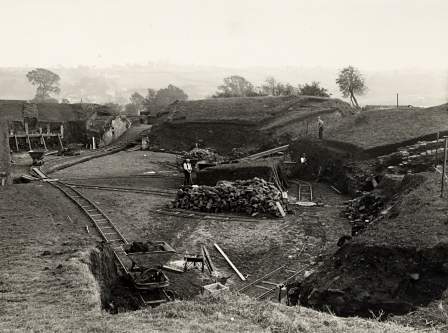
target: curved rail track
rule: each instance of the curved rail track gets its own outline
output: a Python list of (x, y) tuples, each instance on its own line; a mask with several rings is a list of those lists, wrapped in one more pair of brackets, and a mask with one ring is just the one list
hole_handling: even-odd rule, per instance
[[(126, 275), (130, 276), (128, 269), (132, 264), (132, 262), (128, 257), (124, 249), (124, 245), (130, 244), (117, 227), (105, 213), (93, 202), (75, 188), (61, 181), (56, 181), (54, 182), (47, 182), (61, 191), (65, 195), (81, 209), (87, 216), (96, 228), (103, 239), (111, 248), (121, 268), (125, 273)], [(165, 290), (161, 290), (161, 293), (164, 298), (163, 300), (158, 297), (154, 301), (154, 295), (142, 291), (138, 291), (138, 297), (143, 306), (156, 305), (170, 300), (170, 297), (166, 294)]]

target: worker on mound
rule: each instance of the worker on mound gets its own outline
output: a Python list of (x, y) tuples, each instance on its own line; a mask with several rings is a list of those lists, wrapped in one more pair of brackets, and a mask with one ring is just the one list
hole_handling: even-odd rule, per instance
[(192, 185), (192, 166), (190, 162), (190, 159), (186, 159), (183, 164), (184, 180), (184, 186)]
[(324, 122), (319, 115), (318, 117), (317, 123), (318, 127), (318, 135), (319, 139), (323, 139), (324, 123)]

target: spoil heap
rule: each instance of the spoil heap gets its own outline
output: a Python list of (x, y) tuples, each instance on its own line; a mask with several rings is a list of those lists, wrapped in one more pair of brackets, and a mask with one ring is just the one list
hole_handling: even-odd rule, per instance
[(214, 150), (206, 148), (194, 148), (188, 152), (184, 153), (184, 159), (188, 158), (189, 159), (195, 161), (200, 161), (215, 162), (222, 161), (223, 159), (220, 155), (215, 152)]
[(185, 187), (178, 190), (176, 198), (173, 205), (177, 208), (209, 212), (225, 212), (242, 213), (253, 216), (260, 214), (267, 214), (279, 217), (281, 216), (278, 206), (281, 200), (281, 192), (271, 183), (259, 178), (254, 178), (250, 180), (240, 180), (233, 182), (222, 181), (218, 182), (216, 186)]

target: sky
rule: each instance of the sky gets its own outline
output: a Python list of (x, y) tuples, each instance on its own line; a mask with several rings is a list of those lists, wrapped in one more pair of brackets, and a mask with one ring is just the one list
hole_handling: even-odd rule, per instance
[(366, 70), (382, 70), (408, 68), (447, 69), (448, 44), (445, 39), (448, 28), (448, 1), (444, 0), (224, 0), (16, 0), (0, 0), (1, 15), (0, 24), (0, 38), (2, 45), (0, 52), (0, 67), (14, 67), (19, 66), (42, 67), (92, 65), (100, 67), (113, 65), (159, 63), (228, 67), (287, 66), (340, 68), (350, 64)]

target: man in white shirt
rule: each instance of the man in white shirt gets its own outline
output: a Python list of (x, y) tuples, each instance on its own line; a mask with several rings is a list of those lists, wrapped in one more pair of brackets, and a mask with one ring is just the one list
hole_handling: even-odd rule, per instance
[(321, 118), (322, 117), (318, 116), (318, 133), (319, 139), (322, 139), (323, 138), (324, 122)]
[(190, 159), (186, 159), (183, 164), (184, 180), (184, 184), (185, 186), (190, 185), (192, 185), (192, 179), (191, 175), (192, 171), (192, 166), (190, 162)]

